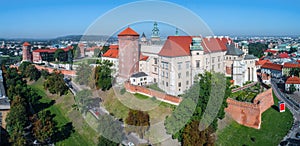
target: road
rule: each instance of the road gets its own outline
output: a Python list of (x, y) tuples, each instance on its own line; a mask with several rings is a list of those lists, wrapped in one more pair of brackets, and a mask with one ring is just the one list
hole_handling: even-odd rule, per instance
[(292, 112), (294, 120), (293, 126), (292, 127), (288, 133), (283, 139), (280, 145), (293, 145), (297, 146), (300, 145), (300, 141), (299, 139), (295, 137), (296, 133), (300, 132), (300, 118), (299, 103), (296, 102), (287, 96), (286, 95), (286, 94), (281, 92), (276, 83), (276, 79), (271, 79), (271, 85), (275, 95), (276, 95), (278, 99), (284, 102), (285, 102), (286, 107)]

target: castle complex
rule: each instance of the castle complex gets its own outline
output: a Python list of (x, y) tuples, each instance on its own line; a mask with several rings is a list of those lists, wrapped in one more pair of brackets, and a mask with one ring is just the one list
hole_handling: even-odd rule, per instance
[(157, 83), (158, 87), (164, 90), (168, 94), (176, 96), (182, 94), (191, 87), (195, 77), (200, 73), (204, 73), (206, 71), (212, 71), (222, 73), (234, 80), (234, 84), (242, 86), (247, 81), (257, 81), (255, 63), (258, 59), (252, 55), (248, 55), (248, 50), (246, 45), (240, 46), (236, 44), (228, 37), (212, 37), (190, 36), (169, 36), (165, 42), (161, 43), (162, 42), (159, 36), (157, 23), (154, 23), (151, 39), (148, 41), (144, 33), (140, 39), (139, 34), (129, 27), (118, 34), (119, 44), (110, 46), (110, 50), (103, 54), (102, 59), (112, 61), (114, 64), (115, 76), (121, 81), (129, 80), (130, 76), (139, 72), (143, 72), (152, 78), (151, 83)]

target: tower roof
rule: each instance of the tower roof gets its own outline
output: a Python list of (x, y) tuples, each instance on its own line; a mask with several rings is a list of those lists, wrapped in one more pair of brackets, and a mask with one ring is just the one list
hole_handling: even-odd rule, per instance
[(27, 42), (25, 42), (24, 41), (23, 46), (29, 46), (31, 45)]
[(127, 27), (127, 28), (118, 34), (118, 36), (139, 36), (139, 34), (135, 31), (129, 27)]

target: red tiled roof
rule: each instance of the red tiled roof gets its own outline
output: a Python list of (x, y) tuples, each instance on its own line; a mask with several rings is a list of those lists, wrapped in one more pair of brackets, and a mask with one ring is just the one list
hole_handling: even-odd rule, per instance
[[(192, 42), (192, 36), (169, 36), (163, 47), (159, 53), (160, 56), (176, 57), (177, 56), (189, 56), (190, 54), (190, 46)], [(205, 53), (222, 51), (226, 51), (227, 49), (226, 45), (229, 40), (230, 42), (230, 39), (224, 38), (202, 38), (202, 42), (201, 44), (203, 48)]]
[[(58, 49), (54, 48), (56, 49), (41, 49), (33, 50), (33, 52), (37, 52), (42, 53), (40, 52), (49, 53), (53, 53)], [(65, 51), (65, 52), (70, 50), (71, 49), (73, 48), (70, 46), (66, 48), (61, 49)]]
[(300, 78), (296, 76), (294, 76), (289, 78), (288, 78), (286, 82), (286, 84), (300, 84)]
[(127, 28), (118, 34), (118, 36), (139, 36), (139, 34), (135, 31), (129, 27), (127, 27)]
[(268, 49), (263, 52), (268, 52), (273, 53), (273, 54), (278, 52), (279, 51)]
[(226, 45), (228, 42), (228, 40), (226, 38), (221, 41), (220, 38), (202, 38), (202, 43), (201, 45), (203, 46), (205, 54), (206, 53), (213, 52), (226, 51), (227, 49)]
[(113, 47), (112, 48), (111, 47), (108, 51), (101, 56), (105, 57), (114, 58), (118, 58), (119, 52), (118, 47)]
[(271, 63), (266, 63), (262, 65), (261, 68), (265, 68), (274, 70), (278, 70), (281, 71), (282, 69), (282, 65)]
[(278, 55), (280, 56), (278, 57), (283, 58), (290, 58), (288, 54), (285, 52)]
[(266, 63), (271, 63), (271, 61), (267, 60), (258, 60), (260, 61), (256, 61), (255, 64), (256, 65), (262, 65)]
[(24, 41), (23, 46), (29, 46), (31, 45), (27, 42), (25, 42)]
[(284, 63), (283, 67), (286, 68), (300, 68), (300, 64), (286, 63)]
[(164, 44), (162, 49), (161, 50), (158, 55), (163, 56), (175, 57), (178, 56), (189, 56), (190, 54), (190, 45), (192, 41), (192, 37), (190, 36), (169, 36)]

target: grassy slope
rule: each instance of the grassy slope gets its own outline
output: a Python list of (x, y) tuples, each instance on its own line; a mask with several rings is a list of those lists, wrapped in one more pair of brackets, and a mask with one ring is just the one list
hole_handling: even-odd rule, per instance
[(47, 109), (51, 111), (51, 113), (56, 115), (54, 119), (57, 122), (58, 126), (62, 126), (69, 122), (72, 122), (73, 126), (74, 126), (75, 132), (71, 134), (72, 135), (68, 138), (64, 140), (57, 143), (55, 144), (58, 145), (79, 145), (77, 146), (86, 145), (95, 145), (96, 139), (98, 135), (84, 120), (79, 112), (77, 111), (72, 110), (71, 105), (74, 103), (73, 96), (70, 92), (68, 95), (59, 97), (60, 96), (52, 96), (48, 97), (47, 94), (43, 88), (42, 83), (43, 85), (43, 79), (39, 79), (38, 81), (31, 85), (30, 85), (38, 94), (42, 96), (41, 102), (46, 103), (50, 103), (52, 99), (53, 100), (56, 100), (55, 104), (47, 108)]
[[(270, 145), (278, 145), (283, 138), (291, 127), (292, 126), (293, 118), (291, 113), (288, 109), (287, 111), (283, 113), (279, 113), (276, 109), (272, 108), (269, 109), (263, 113), (262, 118), (261, 129), (257, 130), (258, 129), (249, 128), (242, 125), (240, 125), (236, 122), (234, 121), (229, 125), (225, 128), (220, 131), (217, 131), (217, 135), (218, 137), (217, 141), (217, 145), (227, 146), (228, 145), (232, 146), (237, 145), (257, 145), (261, 146)], [(278, 100), (277, 97), (274, 96), (274, 102), (277, 107)], [(253, 139), (254, 138), (256, 140), (251, 140), (251, 138)]]

